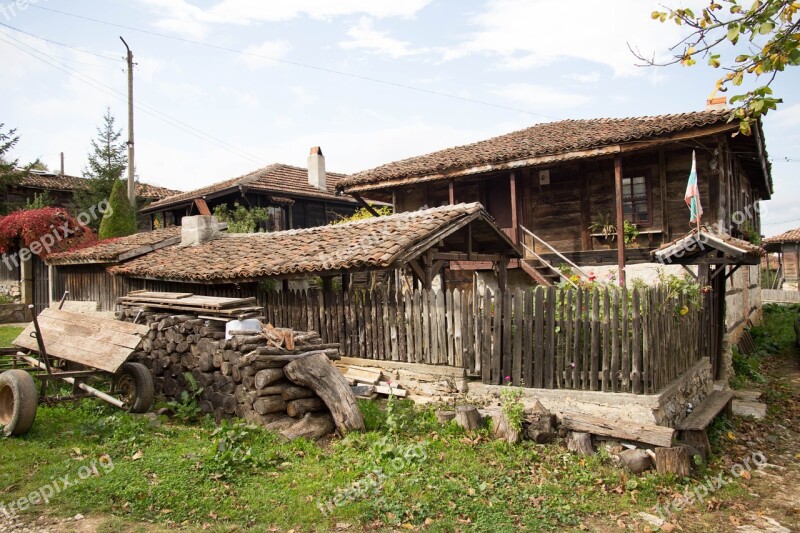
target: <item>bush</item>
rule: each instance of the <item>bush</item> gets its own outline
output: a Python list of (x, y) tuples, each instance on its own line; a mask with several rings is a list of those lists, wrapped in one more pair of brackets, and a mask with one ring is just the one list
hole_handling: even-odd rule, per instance
[(130, 204), (127, 195), (127, 181), (120, 179), (115, 181), (109, 200), (109, 208), (106, 212), (100, 224), (99, 235), (101, 239), (103, 239), (126, 236), (137, 232), (137, 223), (135, 210)]

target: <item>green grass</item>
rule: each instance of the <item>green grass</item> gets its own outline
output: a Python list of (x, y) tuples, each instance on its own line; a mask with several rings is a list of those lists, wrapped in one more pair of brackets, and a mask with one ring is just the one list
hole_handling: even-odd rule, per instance
[[(76, 479), (81, 468), (108, 455), (113, 465), (53, 496), (48, 511), (64, 515), (99, 513), (126, 520), (218, 528), (328, 530), (340, 522), (384, 531), (404, 525), (426, 525), (430, 531), (451, 531), (463, 527), (478, 531), (573, 530), (585, 519), (641, 510), (652, 510), (660, 495), (671, 494), (686, 482), (652, 474), (634, 476), (613, 466), (604, 451), (589, 459), (572, 455), (560, 445), (510, 444), (490, 440), (487, 435), (468, 437), (457, 425), (439, 426), (432, 410), (419, 411), (405, 403), (396, 408), (396, 422), (391, 422), (376, 402), (362, 404), (369, 431), (321, 445), (304, 441), (283, 444), (275, 434), (263, 429), (226, 426), (236, 436), (225, 441), (234, 453), (220, 457), (213, 424), (207, 420), (194, 427), (167, 423), (152, 428), (147, 419), (130, 416), (91, 399), (79, 404), (40, 408), (33, 430), (26, 436), (0, 442), (0, 502), (8, 503), (66, 475)], [(381, 488), (352, 499), (344, 498), (349, 487), (375, 478), (375, 468), (382, 468), (385, 475)], [(405, 450), (412, 446), (422, 447), (424, 454), (421, 459), (403, 460)], [(325, 516), (318, 506), (334, 501), (338, 493), (344, 501)]]
[(7, 326), (0, 326), (0, 347), (10, 347), (12, 342), (21, 332), (23, 328)]

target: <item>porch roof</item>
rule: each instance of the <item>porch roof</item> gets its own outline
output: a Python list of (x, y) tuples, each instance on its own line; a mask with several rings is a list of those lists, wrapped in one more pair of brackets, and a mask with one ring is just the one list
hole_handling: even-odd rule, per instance
[(700, 230), (695, 229), (684, 236), (664, 245), (652, 252), (653, 258), (658, 262), (665, 264), (690, 265), (703, 263), (725, 265), (756, 265), (760, 263), (760, 259), (763, 254), (763, 249), (746, 241), (735, 238), (725, 233), (712, 231), (705, 226), (701, 226)]
[(800, 243), (800, 228), (796, 228), (774, 236), (764, 239), (763, 243), (768, 251), (773, 252), (779, 251), (783, 244), (795, 244)]
[(515, 245), (478, 203), (453, 205), (306, 229), (254, 234), (222, 234), (216, 239), (191, 247), (174, 246), (154, 252), (109, 269), (112, 274), (140, 278), (199, 283), (234, 283), (255, 281), (268, 277), (291, 277), (322, 274), (331, 275), (353, 271), (397, 268), (409, 263), (420, 269), (419, 263), (413, 263), (424, 254), (431, 252), (427, 258), (436, 262), (455, 260), (494, 260), (522, 256)]

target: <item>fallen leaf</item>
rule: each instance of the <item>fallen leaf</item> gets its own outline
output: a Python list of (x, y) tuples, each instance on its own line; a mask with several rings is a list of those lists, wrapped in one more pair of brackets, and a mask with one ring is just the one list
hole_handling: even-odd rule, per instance
[(140, 450), (139, 449), (131, 458), (131, 460), (135, 461), (143, 458), (143, 452)]

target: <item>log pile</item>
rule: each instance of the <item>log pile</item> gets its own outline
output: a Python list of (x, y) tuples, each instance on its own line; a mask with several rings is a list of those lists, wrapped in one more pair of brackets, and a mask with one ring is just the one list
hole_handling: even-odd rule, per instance
[[(341, 433), (365, 428), (362, 419), (348, 385), (331, 361), (340, 358), (338, 344), (324, 344), (318, 333), (283, 330), (267, 325), (259, 332), (235, 332), (226, 340), (224, 322), (202, 319), (194, 315), (176, 315), (147, 311), (138, 318), (149, 326), (149, 331), (134, 358), (151, 369), (157, 391), (180, 402), (184, 391), (194, 393), (192, 381), (196, 383), (199, 390), (198, 406), (203, 413), (212, 414), (217, 421), (235, 416), (280, 432), (289, 439), (300, 437), (319, 438), (337, 430)], [(138, 309), (131, 308), (121, 311), (121, 319), (131, 321), (139, 314)], [(340, 379), (331, 379), (327, 373)]]

